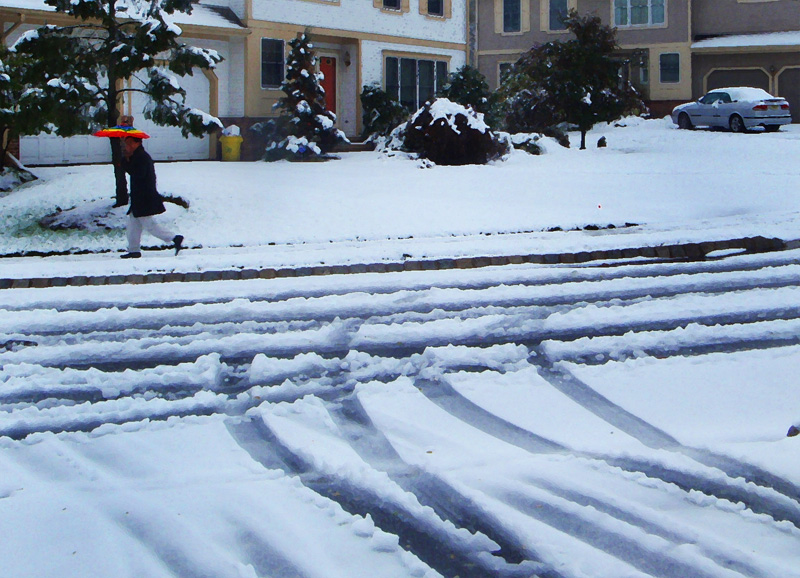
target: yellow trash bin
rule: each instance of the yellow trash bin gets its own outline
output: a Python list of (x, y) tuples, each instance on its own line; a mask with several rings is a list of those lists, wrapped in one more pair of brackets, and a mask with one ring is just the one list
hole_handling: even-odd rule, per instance
[(241, 144), (244, 139), (240, 136), (220, 136), (222, 161), (239, 161), (241, 153)]

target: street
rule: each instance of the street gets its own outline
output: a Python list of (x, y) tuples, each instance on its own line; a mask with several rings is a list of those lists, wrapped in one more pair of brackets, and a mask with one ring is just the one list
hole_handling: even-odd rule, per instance
[[(227, 544), (226, 556), (269, 576), (325, 576), (325, 568), (307, 568), (297, 551), (246, 517), (240, 500), (246, 492), (251, 508), (276, 508), (269, 494), (225, 486), (214, 507), (194, 505), (208, 499), (191, 472), (222, 476), (222, 456), (237, 455), (226, 479), (232, 483), (245, 470), (253, 485), (278, 476), (294, 480), (319, 504), (336, 504), (355, 521), (352, 541), (362, 540), (358, 524), (367, 524), (375, 552), (396, 555), (398, 547), (424, 563), (399, 572), (362, 557), (350, 576), (567, 577), (656, 576), (672, 578), (800, 576), (800, 487), (796, 473), (800, 441), (785, 434), (800, 418), (795, 379), (800, 341), (800, 271), (796, 250), (695, 261), (499, 267), (486, 269), (133, 286), (8, 290), (0, 292), (0, 463), (4, 471), (0, 492), (0, 531), (8, 537), (15, 514), (7, 498), (24, 491), (47, 493), (57, 487), (72, 489), (36, 510), (43, 516), (77, 501), (93, 512), (63, 528), (118, 515), (114, 492), (137, 493), (124, 507), (139, 519), (124, 537), (146, 551), (148, 576), (222, 576), (203, 562), (202, 544)], [(175, 496), (188, 496), (181, 512), (195, 508), (192, 547), (177, 538), (169, 547), (156, 547), (152, 535), (180, 534)], [(180, 439), (201, 427), (210, 464), (179, 467), (197, 458)], [(748, 373), (775, 375), (774, 385), (757, 392), (748, 390)], [(62, 575), (99, 575), (100, 568), (84, 559)], [(27, 548), (26, 537), (14, 537), (0, 547), (0, 560), (13, 548)], [(19, 558), (18, 572), (37, 570)], [(132, 445), (109, 441), (125, 436), (137, 442)], [(93, 482), (105, 497), (92, 497)], [(150, 507), (166, 512), (150, 518)]]

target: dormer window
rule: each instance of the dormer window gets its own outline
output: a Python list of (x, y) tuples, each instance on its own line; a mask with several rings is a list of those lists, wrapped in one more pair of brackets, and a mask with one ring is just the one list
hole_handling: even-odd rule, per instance
[(373, 0), (373, 7), (387, 13), (399, 14), (401, 15), (409, 12), (410, 8), (409, 6), (410, 0)]
[(434, 16), (444, 16), (444, 0), (428, 0), (427, 4), (428, 14)]

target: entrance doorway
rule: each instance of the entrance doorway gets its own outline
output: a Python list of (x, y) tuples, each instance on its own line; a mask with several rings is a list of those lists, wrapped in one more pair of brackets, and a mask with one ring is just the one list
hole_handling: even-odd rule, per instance
[(321, 85), (325, 92), (325, 102), (327, 110), (336, 114), (337, 110), (337, 60), (335, 57), (323, 56), (320, 63), (320, 71), (324, 76)]

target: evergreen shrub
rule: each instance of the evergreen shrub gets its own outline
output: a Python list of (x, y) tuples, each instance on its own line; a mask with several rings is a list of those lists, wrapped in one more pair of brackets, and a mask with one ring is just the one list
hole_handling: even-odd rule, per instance
[(362, 139), (373, 139), (377, 137), (389, 135), (393, 129), (407, 120), (410, 112), (398, 102), (394, 100), (376, 84), (363, 86), (361, 96), (363, 129), (362, 134)]
[(327, 158), (327, 153), (338, 143), (348, 141), (343, 132), (335, 128), (336, 115), (326, 109), (325, 94), (320, 82), (324, 78), (321, 72), (316, 71), (316, 56), (307, 31), (290, 42), (291, 50), (288, 58), (286, 78), (281, 87), (285, 95), (276, 104), (274, 108), (285, 113), (283, 120), (263, 123), (262, 132), (270, 135), (265, 153), (265, 160), (269, 161), (282, 159), (295, 160), (323, 160)]

